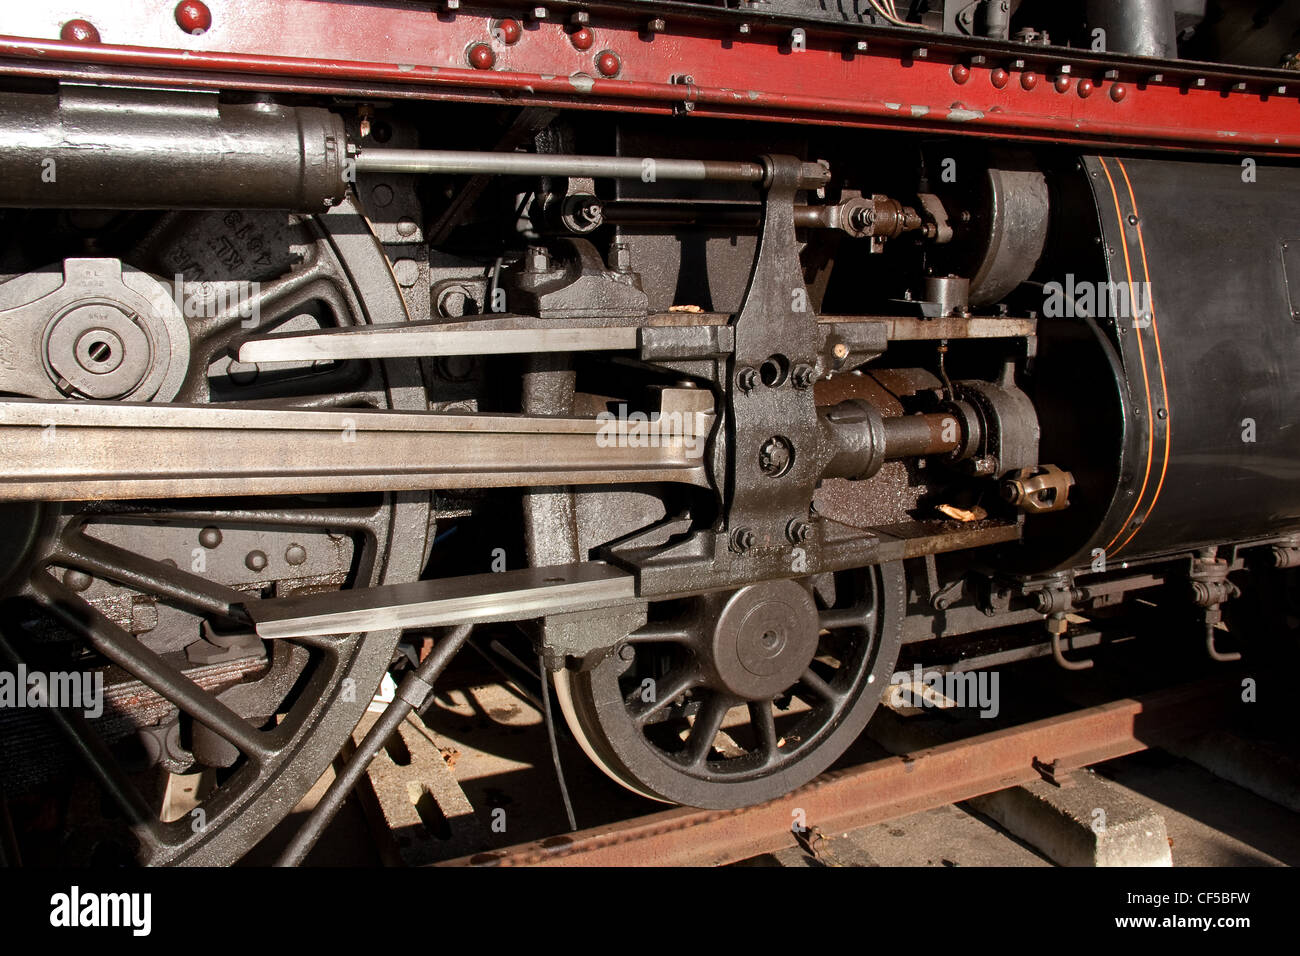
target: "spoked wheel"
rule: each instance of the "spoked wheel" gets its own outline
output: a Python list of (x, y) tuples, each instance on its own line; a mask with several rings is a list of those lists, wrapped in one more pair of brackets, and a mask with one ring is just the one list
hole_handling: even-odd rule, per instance
[(766, 582), (735, 591), (652, 605), (650, 623), (631, 635), (590, 672), (556, 674), (556, 687), (567, 722), (588, 755), (617, 782), (652, 799), (710, 809), (724, 809), (755, 804), (786, 794), (825, 770), (863, 730), (890, 680), (899, 650), (904, 609), (902, 567), (890, 565), (801, 580)]
[[(58, 731), (107, 796), (102, 822), (71, 821), (57, 862), (229, 864), (242, 856), (291, 810), (335, 757), (365, 709), (394, 654), (398, 631), (272, 642), (259, 641), (239, 605), (269, 597), (415, 580), (426, 558), (429, 496), (411, 494), (15, 505), (7, 508), (0, 571), (6, 605), (0, 624), (0, 667), (103, 674), (103, 717), (68, 708), (52, 712), (53, 721), (0, 730), (8, 770), (21, 755), (39, 782), (42, 755), (23, 741)], [(187, 363), (167, 401), (424, 409), (424, 394), (415, 362), (320, 363), (285, 369), (241, 368), (227, 358), (231, 338), (256, 326), (268, 330), (394, 321), (407, 314), (381, 248), (356, 211), (345, 207), (295, 225), (289, 243), (299, 262), (261, 283), (254, 300), (184, 316), (187, 341), (170, 352)], [(222, 221), (211, 214), (169, 223), (169, 249), (203, 246)], [(171, 256), (157, 256), (148, 271), (161, 274)], [(175, 800), (179, 780), (188, 786), (184, 800)]]

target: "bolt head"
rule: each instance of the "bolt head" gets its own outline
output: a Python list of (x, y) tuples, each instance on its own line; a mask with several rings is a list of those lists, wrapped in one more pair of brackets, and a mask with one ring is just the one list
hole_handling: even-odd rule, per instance
[(816, 378), (816, 370), (809, 365), (803, 364), (796, 365), (792, 373), (792, 381), (796, 388), (806, 388), (813, 384)]
[(743, 553), (752, 549), (757, 542), (756, 536), (752, 530), (747, 528), (742, 528), (733, 533), (732, 540), (733, 546), (736, 551)]
[(787, 536), (792, 543), (799, 544), (808, 540), (812, 535), (812, 527), (806, 522), (799, 519), (792, 519), (787, 526)]
[(746, 366), (738, 370), (736, 377), (737, 384), (744, 392), (752, 391), (756, 386), (758, 379), (757, 371), (751, 367)]
[(542, 247), (529, 247), (526, 257), (526, 262), (528, 270), (532, 272), (545, 272), (549, 270), (551, 265), (548, 251)]

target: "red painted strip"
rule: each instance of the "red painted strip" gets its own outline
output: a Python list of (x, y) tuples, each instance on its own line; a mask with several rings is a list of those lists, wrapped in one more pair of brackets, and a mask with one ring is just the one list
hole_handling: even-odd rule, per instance
[[(954, 77), (955, 55), (935, 47), (928, 58), (913, 59), (897, 38), (872, 42), (869, 52), (848, 55), (839, 41), (810, 35), (806, 51), (781, 50), (775, 34), (738, 36), (722, 25), (669, 23), (666, 34), (642, 34), (639, 22), (591, 22), (594, 44), (579, 50), (563, 23), (526, 21), (518, 39), (508, 44), (491, 33), (493, 17), (461, 13), (449, 18), (423, 8), (361, 3), (324, 4), (307, 0), (212, 0), (213, 28), (199, 36), (188, 36), (175, 25), (171, 4), (106, 2), (91, 19), (105, 41), (100, 45), (59, 42), (57, 11), (17, 5), (0, 13), (0, 33), (21, 35), (0, 36), (0, 57), (39, 63), (209, 72), (228, 77), (233, 88), (251, 74), (339, 83), (382, 83), (440, 98), (479, 98), (483, 93), (590, 108), (617, 102), (636, 108), (693, 100), (697, 115), (753, 116), (785, 120), (973, 132), (1036, 139), (1210, 148), (1300, 154), (1300, 78), (1286, 96), (1179, 87), (1173, 80), (1149, 85), (1135, 72), (1112, 81), (1077, 68), (1064, 94), (1052, 82), (1022, 83), (1013, 62), (988, 61)], [(487, 44), (494, 53), (492, 69), (472, 69), (466, 53), (474, 44)], [(614, 79), (601, 76), (596, 64), (606, 50), (617, 54), (619, 71)], [(992, 78), (1010, 67), (1010, 81), (999, 87)], [(1118, 102), (1108, 94), (1116, 83), (1127, 89)], [(1079, 96), (1078, 83), (1092, 82), (1091, 96)], [(690, 75), (690, 87), (670, 82), (678, 75)]]

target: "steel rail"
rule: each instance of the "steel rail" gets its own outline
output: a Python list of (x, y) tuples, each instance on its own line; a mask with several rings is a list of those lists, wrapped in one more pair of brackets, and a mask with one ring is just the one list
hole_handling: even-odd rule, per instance
[(872, 762), (852, 769), (830, 772), (786, 796), (754, 807), (722, 811), (676, 808), (621, 822), (447, 861), (442, 866), (580, 865), (585, 866), (708, 866), (735, 862), (790, 845), (794, 810), (802, 810), (802, 819), (828, 833), (844, 831), (957, 802), (1041, 778), (1036, 766), (1055, 762), (1056, 773), (1139, 752), (1162, 741), (1210, 729), (1239, 699), (1239, 686), (1230, 681), (1213, 680), (1125, 699)]

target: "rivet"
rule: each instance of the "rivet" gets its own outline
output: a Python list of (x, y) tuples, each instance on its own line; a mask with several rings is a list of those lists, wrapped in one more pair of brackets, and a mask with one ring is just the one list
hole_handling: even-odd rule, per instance
[(259, 550), (252, 550), (246, 555), (244, 563), (248, 569), (254, 572), (259, 572), (265, 569), (268, 563), (266, 554)]
[(583, 27), (572, 33), (570, 37), (572, 45), (578, 50), (583, 51), (590, 49), (594, 44), (594, 35), (590, 29)]
[(990, 79), (993, 86), (998, 89), (1004, 89), (1009, 81), (1009, 74), (1005, 69), (999, 68), (995, 68), (990, 74)]
[(963, 64), (955, 64), (951, 70), (952, 79), (959, 84), (964, 84), (969, 80), (970, 72), (969, 68)]
[(596, 66), (598, 71), (603, 75), (607, 77), (615, 77), (619, 72), (621, 67), (621, 63), (618, 56), (612, 51), (606, 50), (599, 54), (596, 60)]
[(304, 547), (296, 543), (291, 543), (285, 551), (285, 559), (288, 564), (295, 566), (303, 564), (307, 558), (307, 553)]
[(491, 69), (495, 62), (495, 55), (491, 47), (484, 43), (477, 43), (470, 47), (467, 56), (469, 64), (477, 69)]
[(1092, 81), (1086, 78), (1080, 80), (1077, 87), (1078, 95), (1082, 98), (1086, 98), (1090, 96), (1094, 89), (1094, 85)]
[(1031, 71), (1023, 73), (1021, 77), (1021, 84), (1023, 89), (1027, 91), (1031, 91), (1036, 88), (1039, 82), (1039, 78), (1037, 74)]
[(199, 0), (182, 0), (175, 9), (175, 20), (179, 27), (188, 34), (197, 35), (205, 32), (212, 26), (212, 15), (207, 5)]
[(63, 583), (69, 590), (79, 593), (88, 589), (93, 582), (93, 578), (88, 574), (79, 570), (73, 569), (68, 569), (63, 576)]
[(1115, 102), (1120, 102), (1127, 96), (1127, 88), (1122, 84), (1113, 84), (1110, 89), (1110, 97)]
[(491, 34), (508, 46), (518, 42), (522, 35), (522, 28), (518, 20), (508, 18), (497, 21)]
[(1055, 77), (1054, 82), (1055, 89), (1060, 93), (1065, 93), (1071, 88), (1071, 78), (1067, 75), (1063, 74)]
[(222, 543), (223, 537), (222, 532), (216, 526), (205, 526), (199, 533), (198, 539), (201, 546), (209, 550), (217, 548)]
[(92, 23), (83, 19), (73, 19), (63, 25), (60, 36), (65, 42), (88, 43), (100, 43), (100, 36), (98, 30)]

